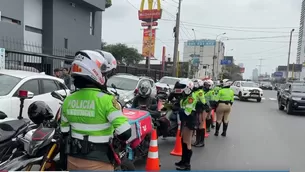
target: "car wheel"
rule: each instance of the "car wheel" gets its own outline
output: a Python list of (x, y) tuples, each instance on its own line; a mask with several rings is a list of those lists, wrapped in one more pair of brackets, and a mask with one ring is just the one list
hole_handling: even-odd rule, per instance
[(245, 99), (242, 97), (242, 93), (240, 91), (238, 95), (240, 101), (243, 101)]
[(263, 99), (259, 98), (258, 97), (257, 102), (261, 102), (261, 100)]
[(291, 104), (290, 101), (287, 101), (286, 108), (286, 113), (289, 114), (293, 114), (293, 109)]
[[(281, 104), (280, 100), (278, 100), (278, 109), (280, 110), (284, 110), (285, 107)], [(279, 98), (278, 97), (278, 99), (279, 99)]]

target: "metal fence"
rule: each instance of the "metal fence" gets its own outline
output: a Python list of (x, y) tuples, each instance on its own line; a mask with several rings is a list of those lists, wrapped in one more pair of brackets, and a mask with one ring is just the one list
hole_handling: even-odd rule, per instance
[[(5, 66), (6, 69), (22, 70), (38, 72), (44, 72), (49, 75), (53, 74), (54, 69), (66, 67), (69, 68), (71, 64), (75, 52), (71, 51), (67, 49), (59, 49), (55, 48), (51, 49), (46, 48), (39, 44), (32, 43), (28, 42), (25, 42), (6, 37), (2, 37), (0, 40), (0, 47), (5, 49), (6, 53)], [(168, 73), (157, 70), (142, 68), (133, 67), (129, 66), (119, 65), (117, 69), (117, 73), (127, 73), (139, 76), (148, 76), (154, 79), (160, 79), (161, 77), (171, 75)]]

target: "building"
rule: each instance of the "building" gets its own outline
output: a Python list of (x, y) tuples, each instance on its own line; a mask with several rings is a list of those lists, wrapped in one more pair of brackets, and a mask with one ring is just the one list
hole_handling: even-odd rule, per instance
[[(201, 39), (197, 40), (190, 40), (184, 43), (183, 60), (185, 62), (191, 62), (193, 70), (197, 71), (194, 73), (196, 73), (194, 77), (198, 78), (211, 77), (213, 76), (213, 65), (215, 70), (214, 74), (215, 78), (218, 78), (218, 76), (221, 71), (221, 67), (220, 62), (224, 57), (225, 47), (223, 42), (219, 41), (204, 39)], [(213, 57), (215, 57), (214, 61)]]
[[(304, 14), (305, 16), (305, 0), (302, 0), (301, 12), (300, 21), (299, 36), (298, 40), (297, 57), (297, 61), (296, 59), (297, 64), (301, 64), (305, 63), (305, 28), (304, 30), (305, 19)], [(301, 77), (300, 75), (299, 78), (304, 78), (305, 76), (305, 69), (303, 66), (303, 69), (301, 73)]]
[(253, 68), (252, 75), (252, 80), (254, 81), (258, 81), (259, 73), (258, 69), (256, 67), (254, 70)]
[[(35, 51), (25, 45), (29, 44), (35, 45), (41, 48), (35, 48), (36, 53), (42, 53), (53, 54), (53, 49), (68, 49), (73, 52), (74, 52), (80, 49), (93, 49), (100, 48), (101, 46), (102, 11), (104, 11), (107, 4), (105, 0), (0, 0), (0, 14), (1, 18), (0, 23), (0, 39), (4, 42), (8, 40), (14, 40), (25, 44), (22, 48), (26, 51)], [(0, 43), (0, 47), (6, 46)], [(13, 47), (3, 47), (9, 49)], [(108, 3), (112, 1), (107, 0)]]

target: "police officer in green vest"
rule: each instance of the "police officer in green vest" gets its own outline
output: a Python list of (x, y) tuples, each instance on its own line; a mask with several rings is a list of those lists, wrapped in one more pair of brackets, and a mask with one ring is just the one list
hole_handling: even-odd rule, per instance
[(111, 171), (115, 170), (112, 164), (113, 153), (109, 150), (109, 140), (115, 136), (124, 143), (131, 137), (131, 128), (127, 118), (123, 114), (120, 106), (114, 96), (107, 92), (105, 88), (105, 79), (102, 73), (105, 73), (112, 69), (104, 58), (103, 54), (97, 51), (83, 50), (76, 53), (74, 61), (72, 62), (71, 75), (74, 79), (74, 84), (79, 90), (66, 98), (62, 107), (61, 126), (61, 130), (66, 141), (66, 151), (68, 152), (67, 163), (67, 170), (90, 170)]
[(225, 80), (223, 83), (223, 88), (219, 90), (219, 91), (216, 98), (217, 104), (216, 113), (217, 119), (216, 126), (216, 130), (214, 135), (217, 136), (219, 135), (219, 130), (221, 126), (222, 122), (223, 124), (223, 131), (221, 135), (225, 137), (226, 135), (227, 130), (229, 121), (229, 117), (234, 100), (234, 91), (230, 88), (231, 84), (227, 81), (229, 80)]
[(196, 130), (196, 140), (192, 145), (196, 147), (204, 147), (205, 145), (205, 129), (204, 122), (207, 116), (206, 110), (205, 112), (204, 109), (208, 109), (208, 106), (205, 98), (203, 89), (202, 88), (202, 82), (201, 82), (198, 80), (194, 80), (194, 83), (193, 92), (197, 98), (196, 110), (199, 115), (199, 125), (197, 129)]
[(180, 81), (179, 83), (180, 85), (184, 85), (183, 90), (183, 95), (181, 99), (180, 104), (179, 116), (181, 120), (181, 125), (182, 147), (182, 152), (181, 161), (175, 163), (177, 170), (191, 170), (191, 165), (190, 163), (193, 152), (192, 151), (192, 144), (191, 144), (193, 132), (197, 129), (199, 125), (202, 121), (200, 121), (199, 117), (201, 114), (197, 111), (196, 107), (198, 107), (197, 103), (201, 101), (205, 104), (204, 97), (202, 98), (198, 98), (198, 95), (194, 92), (192, 92), (192, 84), (186, 81)]
[[(212, 80), (206, 80), (204, 83), (205, 99), (206, 99), (208, 106), (209, 104), (210, 109), (214, 109), (216, 104), (215, 98), (216, 98), (214, 89), (212, 89), (213, 85), (214, 84)], [(211, 114), (211, 110), (207, 116), (206, 123), (207, 132), (210, 132), (211, 125), (213, 128), (213, 120)]]

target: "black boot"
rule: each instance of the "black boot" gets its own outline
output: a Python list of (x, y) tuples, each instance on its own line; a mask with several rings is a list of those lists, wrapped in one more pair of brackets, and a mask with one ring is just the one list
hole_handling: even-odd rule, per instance
[(198, 143), (197, 147), (204, 147), (205, 145), (205, 129), (200, 129), (201, 136), (199, 144)]
[(211, 122), (210, 124), (210, 119), (206, 119), (206, 128), (207, 132), (210, 132)]
[(179, 167), (183, 166), (186, 160), (185, 161), (187, 146), (187, 144), (183, 143), (183, 140), (182, 143), (182, 152), (181, 161), (175, 163), (175, 166)]
[(201, 134), (199, 129), (197, 129), (196, 132), (196, 141), (191, 145), (193, 146), (197, 146), (199, 144), (200, 140), (200, 136)]
[(213, 135), (218, 136), (219, 134), (219, 130), (221, 126), (221, 123), (216, 122), (216, 127), (215, 134)]
[(223, 131), (221, 135), (224, 137), (226, 137), (227, 127), (228, 129), (228, 123), (223, 123)]
[(185, 162), (182, 166), (177, 167), (176, 169), (180, 171), (190, 171), (191, 169), (190, 160), (191, 162), (192, 152), (193, 154), (192, 150), (187, 149), (186, 151)]

